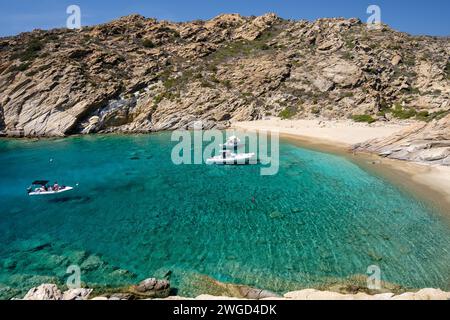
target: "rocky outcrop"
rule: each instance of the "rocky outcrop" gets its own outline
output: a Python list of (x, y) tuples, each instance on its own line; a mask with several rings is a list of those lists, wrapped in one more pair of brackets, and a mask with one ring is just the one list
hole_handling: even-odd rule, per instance
[[(437, 289), (423, 289), (417, 292), (409, 292), (400, 294), (396, 294), (388, 292), (379, 294), (371, 294), (360, 292), (353, 294), (347, 294), (329, 291), (322, 291), (314, 289), (308, 289), (286, 293), (282, 296), (277, 295), (268, 291), (255, 289), (243, 286), (229, 284), (238, 291), (233, 291), (236, 295), (229, 295), (217, 296), (205, 294), (197, 296), (194, 300), (234, 300), (238, 299), (259, 300), (450, 300), (450, 293)], [(167, 283), (153, 279), (148, 279), (134, 287), (133, 291), (139, 292), (138, 296), (131, 293), (115, 293), (92, 298), (92, 300), (119, 300), (142, 299), (192, 300), (192, 298), (188, 298), (176, 296), (169, 296), (168, 291), (163, 294), (154, 294), (157, 286), (166, 287)], [(36, 288), (31, 289), (24, 298), (24, 300), (88, 300), (92, 289), (72, 289), (61, 294), (56, 285), (50, 284), (44, 284)], [(164, 289), (158, 291), (162, 293)]]
[(23, 299), (26, 300), (61, 300), (63, 295), (56, 285), (52, 284), (43, 284), (38, 287), (37, 287), (30, 289)]
[(37, 287), (30, 289), (23, 299), (24, 300), (88, 300), (89, 296), (93, 290), (84, 288), (69, 289), (63, 293), (58, 289), (57, 285), (53, 284), (43, 284)]
[(359, 151), (376, 153), (384, 157), (401, 160), (405, 160), (425, 163), (433, 165), (443, 165), (450, 166), (450, 114), (442, 119), (433, 121), (429, 123), (419, 123), (414, 125), (387, 138), (372, 140), (355, 146), (353, 150)]
[(134, 295), (138, 298), (165, 298), (169, 296), (170, 292), (170, 282), (167, 280), (158, 280), (154, 278), (150, 278), (140, 282), (138, 285), (130, 287), (129, 292)]
[(86, 300), (88, 299), (90, 294), (92, 293), (93, 289), (80, 288), (76, 288), (74, 289), (70, 289), (64, 292), (62, 296), (62, 300)]
[(313, 289), (309, 289), (305, 290), (293, 292), (285, 294), (284, 297), (289, 300), (450, 300), (450, 292), (444, 292), (439, 289), (423, 289), (417, 292), (412, 292), (395, 295), (392, 293), (386, 293), (371, 295), (366, 293), (348, 294), (344, 294), (326, 291), (321, 291)]
[(206, 128), (225, 128), (233, 121), (260, 119), (267, 116), (277, 116), (287, 108), (291, 118), (346, 118), (365, 113), (386, 122), (397, 115), (392, 108), (399, 105), (406, 110), (429, 113), (424, 120), (449, 111), (449, 64), (450, 44), (448, 38), (416, 37), (394, 31), (385, 26), (380, 30), (370, 30), (357, 19), (320, 19), (314, 22), (284, 20), (273, 14), (247, 18), (237, 14), (224, 14), (210, 20), (178, 23), (148, 19), (138, 15), (132, 15), (104, 24), (77, 31), (62, 29), (46, 31), (38, 30), (0, 39), (0, 135), (17, 136), (62, 136), (76, 133), (147, 132), (191, 127), (195, 121), (202, 120)]

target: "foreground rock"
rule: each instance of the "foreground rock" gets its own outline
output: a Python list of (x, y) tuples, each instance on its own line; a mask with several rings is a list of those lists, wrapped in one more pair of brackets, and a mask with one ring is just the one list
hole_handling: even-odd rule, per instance
[(30, 289), (23, 299), (26, 300), (61, 300), (63, 295), (56, 285), (52, 284), (43, 284), (38, 287), (37, 287)]
[(70, 289), (62, 293), (55, 284), (43, 284), (37, 287), (30, 289), (23, 299), (24, 300), (88, 300), (89, 296), (93, 290), (91, 289), (80, 288), (74, 289)]
[(394, 295), (393, 293), (387, 293), (372, 295), (366, 293), (348, 294), (343, 294), (334, 292), (320, 291), (312, 289), (305, 290), (293, 292), (285, 294), (284, 297), (289, 300), (450, 300), (450, 292), (444, 292), (439, 289), (423, 289), (415, 293), (406, 293), (398, 295)]
[[(253, 289), (245, 286), (231, 285), (227, 289), (236, 292), (236, 296), (216, 296), (204, 294), (195, 298), (195, 300), (240, 300), (244, 299), (255, 300), (450, 300), (450, 292), (445, 292), (439, 289), (423, 289), (417, 292), (410, 292), (396, 295), (393, 293), (386, 293), (371, 295), (361, 292), (354, 294), (346, 294), (328, 291), (321, 291), (314, 289), (308, 289), (286, 293), (284, 296), (279, 296), (268, 291)], [(187, 298), (176, 296), (169, 296), (168, 283), (164, 281), (160, 281), (153, 279), (147, 279), (131, 289), (132, 293), (118, 293), (105, 296), (94, 297), (92, 300), (118, 300), (141, 299), (194, 300), (191, 298)], [(24, 298), (24, 300), (87, 300), (93, 289), (75, 289), (69, 290), (63, 293), (53, 284), (44, 284), (40, 286), (31, 289)]]
[(170, 282), (167, 280), (158, 280), (154, 278), (150, 278), (141, 282), (137, 285), (130, 288), (130, 293), (134, 295), (138, 298), (165, 298), (169, 296), (170, 292)]
[(70, 289), (64, 292), (62, 298), (62, 300), (87, 300), (92, 292), (93, 290), (94, 289), (78, 288), (76, 289)]
[[(63, 29), (40, 30), (0, 39), (0, 135), (23, 137), (38, 136), (61, 136), (79, 133), (148, 132), (191, 127), (195, 121), (202, 120), (205, 128), (224, 128), (234, 121), (248, 121), (281, 114), (293, 119), (323, 118), (346, 119), (355, 115), (369, 115), (384, 121), (391, 120), (393, 105), (419, 112), (428, 111), (432, 115), (449, 111), (450, 38), (412, 36), (395, 31), (385, 26), (380, 30), (369, 31), (358, 19), (320, 19), (315, 22), (284, 20), (272, 14), (256, 17), (225, 14), (207, 21), (176, 23), (145, 18), (137, 15), (127, 16), (106, 24), (83, 28), (79, 31)], [(439, 158), (446, 153), (423, 155), (428, 159)]]

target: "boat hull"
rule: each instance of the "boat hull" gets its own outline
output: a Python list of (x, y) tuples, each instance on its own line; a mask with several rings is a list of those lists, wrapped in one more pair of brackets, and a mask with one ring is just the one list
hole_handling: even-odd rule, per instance
[(256, 162), (255, 157), (254, 159), (254, 154), (246, 156), (231, 158), (225, 158), (219, 157), (211, 158), (206, 161), (207, 164), (226, 165), (246, 165), (255, 164)]
[(64, 187), (66, 188), (56, 191), (34, 191), (29, 193), (30, 196), (38, 196), (49, 195), (53, 195), (62, 193), (73, 190), (73, 187)]

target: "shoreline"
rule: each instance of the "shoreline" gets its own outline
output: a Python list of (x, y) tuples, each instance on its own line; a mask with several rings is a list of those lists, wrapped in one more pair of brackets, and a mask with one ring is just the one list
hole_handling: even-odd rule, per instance
[(120, 300), (178, 300), (182, 301), (195, 300), (203, 301), (214, 300), (234, 300), (277, 301), (281, 300), (292, 301), (307, 301), (334, 300), (338, 301), (351, 300), (450, 300), (450, 292), (445, 292), (440, 289), (426, 288), (415, 291), (410, 291), (402, 293), (395, 293), (390, 291), (386, 291), (369, 293), (365, 292), (345, 293), (312, 289), (306, 289), (288, 292), (282, 295), (278, 295), (268, 291), (244, 286), (234, 285), (235, 297), (233, 294), (227, 295), (221, 295), (201, 294), (195, 297), (186, 297), (175, 295), (170, 295), (170, 282), (153, 278), (149, 278), (121, 292), (112, 292), (108, 294), (96, 295), (93, 289), (85, 288), (78, 288), (62, 290), (55, 284), (42, 284), (37, 287), (30, 288), (27, 293), (23, 298), (16, 298), (12, 300), (25, 300), (30, 301), (34, 300), (49, 301), (88, 300), (111, 300), (115, 301)]
[[(232, 129), (248, 131), (276, 131), (280, 133), (280, 138), (289, 140), (300, 147), (335, 154), (346, 158), (360, 167), (385, 179), (417, 198), (430, 204), (438, 210), (446, 220), (450, 221), (450, 167), (440, 166), (433, 166), (421, 163), (384, 158), (376, 154), (365, 152), (352, 152), (351, 148), (355, 144), (364, 142), (371, 139), (386, 137), (407, 127), (407, 125), (389, 125), (385, 128), (379, 126), (375, 127), (367, 124), (358, 124), (348, 121), (336, 121), (300, 120), (296, 121), (272, 120), (260, 120), (262, 121), (240, 122), (232, 123)], [(308, 125), (299, 129), (291, 124)], [(332, 132), (336, 133), (333, 137)]]

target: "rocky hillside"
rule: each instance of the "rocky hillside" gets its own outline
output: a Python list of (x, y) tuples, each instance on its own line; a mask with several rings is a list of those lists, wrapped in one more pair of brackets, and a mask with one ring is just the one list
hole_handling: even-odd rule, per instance
[(280, 116), (284, 118), (352, 118), (356, 121), (385, 121), (412, 118), (427, 122), (442, 118), (449, 112), (450, 78), (450, 38), (414, 37), (383, 26), (380, 30), (370, 30), (357, 19), (321, 19), (314, 22), (284, 20), (272, 14), (256, 17), (227, 14), (210, 20), (175, 23), (150, 19), (135, 15), (78, 31), (59, 29), (47, 31), (38, 30), (17, 36), (0, 39), (0, 131), (9, 136), (59, 136), (80, 133), (111, 132), (147, 132), (191, 127), (196, 120), (203, 120), (205, 128), (224, 128), (232, 121), (260, 119), (267, 116)]

